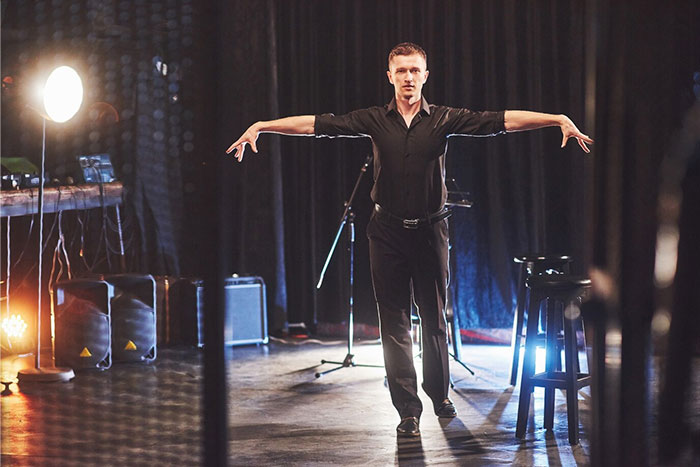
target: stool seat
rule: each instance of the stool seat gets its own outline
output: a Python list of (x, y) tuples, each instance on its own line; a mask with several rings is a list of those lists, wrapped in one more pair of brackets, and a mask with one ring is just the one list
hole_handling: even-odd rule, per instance
[(535, 275), (531, 276), (526, 279), (526, 286), (531, 289), (540, 289), (545, 288), (551, 292), (570, 290), (575, 290), (584, 287), (590, 287), (591, 281), (589, 278), (581, 276), (575, 276), (552, 274), (545, 275)]

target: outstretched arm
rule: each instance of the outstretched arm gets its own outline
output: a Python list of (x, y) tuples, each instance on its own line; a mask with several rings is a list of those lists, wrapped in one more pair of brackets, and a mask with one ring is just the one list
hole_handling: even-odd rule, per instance
[(515, 110), (506, 110), (504, 119), (505, 129), (509, 132), (530, 130), (553, 126), (559, 126), (562, 132), (562, 148), (565, 146), (569, 138), (575, 138), (584, 152), (589, 153), (590, 151), (586, 143), (592, 144), (594, 141), (586, 135), (580, 132), (574, 123), (565, 115), (558, 115), (527, 111)]
[(256, 141), (260, 133), (277, 133), (287, 135), (314, 135), (315, 115), (305, 115), (303, 116), (293, 116), (270, 121), (259, 121), (250, 126), (239, 139), (234, 142), (225, 152), (228, 154), (235, 150), (235, 156), (239, 162), (242, 160), (246, 144), (250, 144), (253, 151), (257, 153)]

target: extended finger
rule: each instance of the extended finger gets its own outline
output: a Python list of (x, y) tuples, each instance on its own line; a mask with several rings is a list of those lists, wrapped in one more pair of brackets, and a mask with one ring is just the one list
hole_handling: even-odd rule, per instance
[(242, 143), (237, 149), (236, 155), (235, 156), (238, 161), (239, 162), (243, 161), (242, 160), (245, 148), (245, 143)]
[(562, 138), (562, 141), (561, 148), (564, 148), (568, 140), (569, 136), (568, 136), (564, 134)]
[(237, 141), (232, 144), (231, 145), (226, 151), (227, 154), (230, 154), (239, 143), (241, 142)]
[[(583, 138), (577, 138), (578, 143), (585, 153), (590, 153), (590, 150), (587, 146)], [(589, 141), (592, 142), (592, 141), (593, 140)]]
[(586, 142), (590, 144), (591, 144), (595, 143), (593, 139), (586, 135), (581, 133), (581, 134), (578, 135), (578, 139), (579, 138)]

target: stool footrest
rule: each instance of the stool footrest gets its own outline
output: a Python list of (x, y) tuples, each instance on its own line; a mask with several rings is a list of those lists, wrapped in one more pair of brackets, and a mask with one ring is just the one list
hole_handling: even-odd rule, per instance
[[(534, 338), (535, 342), (538, 347), (544, 347), (546, 343), (546, 334), (544, 333), (538, 333)], [(557, 341), (561, 343), (564, 341), (564, 337), (562, 333), (556, 337)], [(524, 347), (525, 346), (525, 342), (526, 336), (522, 334), (521, 338), (521, 342), (520, 347)]]
[[(544, 387), (566, 389), (567, 385), (566, 378), (566, 373), (562, 372), (554, 372), (546, 373), (546, 372), (534, 374), (530, 379), (530, 385)], [(589, 373), (577, 373), (576, 384), (577, 389), (590, 385), (591, 378)]]

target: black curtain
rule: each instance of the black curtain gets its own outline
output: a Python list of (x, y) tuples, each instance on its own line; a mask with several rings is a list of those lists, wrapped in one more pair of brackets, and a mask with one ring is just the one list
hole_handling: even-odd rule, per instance
[[(388, 103), (393, 94), (385, 74), (387, 52), (399, 41), (415, 41), (427, 49), (430, 78), (424, 91), (429, 102), (476, 109), (526, 109), (564, 113), (583, 124), (584, 18), (581, 2), (524, 2), (318, 1), (252, 2), (239, 1), (221, 10), (226, 22), (220, 85), (226, 94), (220, 104), (226, 108), (221, 142), (222, 150), (256, 120), (299, 114), (342, 113), (358, 108)], [(456, 268), (451, 272), (458, 312), (468, 327), (510, 327), (516, 271), (511, 258), (520, 253), (570, 253), (578, 260), (576, 268), (583, 269), (582, 168), (587, 159), (574, 144), (561, 151), (559, 130), (549, 129), (533, 133), (514, 134), (491, 139), (454, 138), (449, 141), (448, 173), (475, 199), (474, 209), (455, 213), (451, 223)], [(238, 190), (232, 235), (236, 240), (235, 260), (244, 270), (275, 275), (277, 261), (272, 234), (283, 226), (289, 322), (338, 322), (347, 318), (348, 257), (343, 242), (336, 252), (323, 287), (317, 294), (314, 287), (335, 233), (344, 203), (371, 148), (370, 140), (316, 140), (312, 138), (282, 138), (266, 135), (259, 140), (260, 155), (249, 153), (242, 165), (231, 162), (231, 183)], [(356, 201), (355, 310), (358, 321), (376, 324), (364, 231), (372, 208), (368, 194), (371, 185), (369, 177), (362, 184)], [(280, 151), (284, 216), (273, 218), (272, 165)], [(274, 38), (266, 28), (276, 23)], [(276, 89), (269, 84), (276, 78)]]
[(232, 156), (225, 156), (225, 149), (254, 121), (269, 119), (278, 114), (277, 53), (275, 2), (241, 2), (223, 2), (219, 9), (212, 9), (215, 16), (203, 16), (201, 25), (205, 44), (210, 30), (207, 19), (218, 25), (219, 34), (208, 38), (216, 44), (214, 59), (217, 65), (217, 78), (207, 81), (209, 89), (203, 89), (204, 93), (216, 92), (214, 108), (206, 109), (207, 123), (202, 126), (216, 129), (217, 138), (215, 152), (220, 161), (228, 158), (229, 163), (211, 165), (210, 169), (213, 181), (215, 176), (227, 181), (222, 188), (220, 203), (224, 217), (222, 221), (222, 238), (229, 242), (232, 253), (223, 259), (229, 274), (262, 276), (267, 285), (269, 326), (272, 331), (283, 329), (286, 319), (286, 269), (290, 270), (292, 275), (297, 271), (285, 264), (283, 239), (285, 222), (283, 213), (279, 136), (266, 135), (261, 140), (260, 152), (257, 156), (249, 148), (244, 162), (239, 165)]

